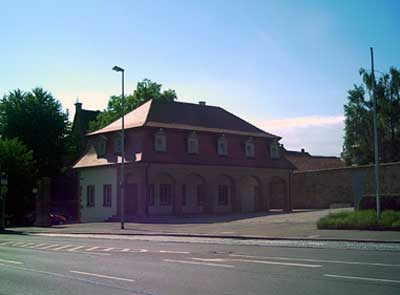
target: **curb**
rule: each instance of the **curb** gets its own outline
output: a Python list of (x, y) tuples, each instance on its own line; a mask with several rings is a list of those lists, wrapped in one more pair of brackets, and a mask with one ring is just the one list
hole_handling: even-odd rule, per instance
[(173, 233), (175, 232), (168, 233), (162, 232), (140, 233), (126, 233), (120, 232), (116, 233), (94, 232), (66, 232), (62, 233), (50, 232), (32, 232), (26, 231), (20, 233), (29, 235), (40, 234), (47, 234), (70, 235), (104, 235), (137, 236), (154, 236), (177, 237), (209, 238), (218, 239), (216, 238), (225, 239), (250, 240), (291, 241), (312, 241), (319, 242), (323, 241), (328, 242), (343, 242), (366, 243), (400, 243), (400, 240), (387, 240), (365, 239), (357, 239), (335, 238), (318, 238), (296, 237), (285, 237), (263, 236), (241, 235), (227, 235), (207, 234)]

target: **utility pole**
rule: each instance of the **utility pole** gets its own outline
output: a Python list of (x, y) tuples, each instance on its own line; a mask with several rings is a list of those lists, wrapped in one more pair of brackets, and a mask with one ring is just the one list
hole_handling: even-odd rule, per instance
[(0, 170), (0, 208), (1, 206), (0, 215), (1, 213), (0, 220), (0, 230), (4, 230), (5, 228), (6, 223), (5, 218), (5, 204), (6, 206), (5, 197), (6, 192), (7, 194), (8, 179), (6, 173), (2, 173)]
[(374, 145), (374, 167), (375, 181), (376, 203), (376, 208), (377, 220), (379, 221), (381, 213), (380, 202), (380, 196), (379, 173), (379, 164), (378, 141), (377, 118), (377, 105), (376, 90), (375, 92), (376, 85), (374, 69), (374, 56), (373, 49), (371, 46), (370, 50), (371, 58), (371, 65), (372, 85), (373, 107), (373, 111)]

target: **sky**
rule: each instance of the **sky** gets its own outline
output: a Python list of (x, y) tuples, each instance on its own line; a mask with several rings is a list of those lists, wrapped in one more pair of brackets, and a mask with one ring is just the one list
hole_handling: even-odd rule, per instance
[(343, 107), (347, 99), (347, 91), (361, 82), (358, 72), (361, 67), (370, 68), (369, 48), (374, 46), (376, 69), (385, 72), (392, 66), (400, 67), (400, 0), (323, 1), (216, 1), (132, 1), (39, 1), (0, 1), (0, 95), (17, 88), (27, 91), (39, 86), (51, 92), (73, 116), (77, 97), (85, 109), (105, 109), (109, 96), (120, 93), (120, 76), (110, 69), (117, 64), (126, 70), (126, 93), (132, 93), (138, 82), (146, 78), (162, 84), (164, 89), (176, 89), (179, 101), (192, 102), (205, 101), (210, 105), (221, 106), (263, 129), (281, 136), (285, 148), (299, 150), (303, 148), (315, 155), (340, 155), (343, 142)]

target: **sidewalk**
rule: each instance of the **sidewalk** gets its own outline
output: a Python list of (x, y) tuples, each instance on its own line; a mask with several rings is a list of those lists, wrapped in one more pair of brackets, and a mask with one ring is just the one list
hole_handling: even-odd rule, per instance
[(271, 212), (267, 213), (257, 213), (210, 216), (156, 217), (125, 223), (125, 230), (121, 231), (119, 222), (110, 222), (70, 224), (48, 228), (28, 227), (8, 228), (12, 231), (26, 233), (47, 233), (70, 234), (102, 234), (147, 235), (201, 236), (210, 237), (218, 237), (242, 239), (246, 238), (269, 239), (297, 239), (320, 240), (344, 240), (353, 241), (400, 242), (400, 231), (368, 231), (346, 230), (318, 230), (315, 223), (320, 217), (332, 212), (352, 209), (328, 209), (326, 210), (297, 210), (292, 213)]

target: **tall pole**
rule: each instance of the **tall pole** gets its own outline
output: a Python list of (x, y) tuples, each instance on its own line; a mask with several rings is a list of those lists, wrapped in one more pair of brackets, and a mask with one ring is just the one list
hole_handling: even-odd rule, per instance
[(124, 70), (122, 70), (122, 125), (121, 154), (121, 158), (122, 156), (121, 163), (121, 230), (125, 229), (124, 228), (124, 214), (125, 188), (125, 179), (124, 172), (125, 152), (125, 134), (124, 123), (125, 107), (124, 86)]
[(371, 58), (371, 65), (372, 85), (373, 107), (373, 111), (374, 145), (374, 166), (375, 182), (376, 202), (377, 220), (379, 220), (381, 212), (380, 203), (380, 197), (379, 174), (379, 164), (378, 141), (377, 118), (377, 105), (376, 90), (375, 92), (376, 85), (374, 69), (374, 56), (373, 49), (371, 46), (370, 50)]

